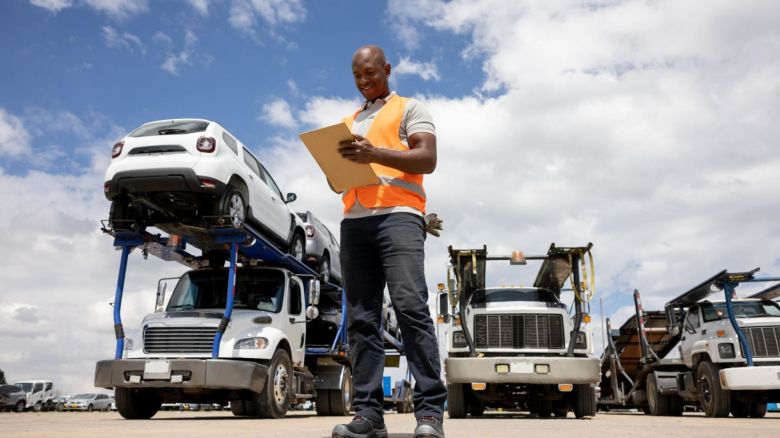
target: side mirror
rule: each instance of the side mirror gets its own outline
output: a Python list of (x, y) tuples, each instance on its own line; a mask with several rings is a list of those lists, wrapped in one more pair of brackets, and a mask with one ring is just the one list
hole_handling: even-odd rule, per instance
[(305, 314), (307, 320), (312, 320), (316, 319), (319, 315), (318, 307), (311, 305), (306, 308)]
[[(320, 296), (320, 281), (316, 279), (311, 279), (308, 284), (309, 298), (309, 303), (311, 306), (315, 306), (319, 304)], [(308, 308), (307, 313), (308, 315)]]
[(286, 201), (284, 202), (289, 203), (293, 202), (297, 199), (297, 195), (294, 193), (288, 193), (286, 197)]
[(157, 296), (156, 297), (155, 313), (162, 312), (165, 299), (165, 295), (167, 287), (167, 283), (162, 282), (158, 284)]
[(449, 321), (449, 301), (447, 293), (438, 293), (438, 315), (445, 323)]

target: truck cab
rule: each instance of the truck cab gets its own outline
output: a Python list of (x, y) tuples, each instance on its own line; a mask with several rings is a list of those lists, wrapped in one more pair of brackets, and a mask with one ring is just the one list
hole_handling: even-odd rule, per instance
[[(593, 356), (592, 338), (583, 322), (582, 302), (575, 305), (575, 316), (570, 315), (565, 304), (560, 301), (560, 288), (578, 264), (568, 262), (568, 251), (553, 245), (547, 255), (539, 256), (524, 256), (522, 261), (533, 257), (544, 261), (533, 287), (485, 287), (484, 263), (489, 260), (510, 260), (511, 257), (488, 256), (486, 250), (450, 250), (455, 281), (451, 281), (450, 292), (440, 294), (439, 318), (451, 321), (447, 331), (447, 357), (445, 361), (446, 380), (448, 387), (448, 413), (451, 418), (462, 418), (469, 414), (480, 417), (486, 408), (496, 408), (528, 410), (542, 417), (564, 417), (572, 410), (578, 418), (595, 415), (595, 384), (599, 379), (599, 359)], [(587, 251), (588, 247), (571, 251), (575, 260)], [(573, 282), (580, 286), (576, 273)], [(446, 308), (454, 303), (452, 312)], [(580, 290), (579, 298), (583, 297), (584, 291)]]
[(53, 381), (43, 380), (30, 380), (26, 381), (15, 382), (14, 385), (20, 387), (26, 394), (25, 398), (26, 402), (25, 408), (38, 412), (53, 409), (54, 389)]

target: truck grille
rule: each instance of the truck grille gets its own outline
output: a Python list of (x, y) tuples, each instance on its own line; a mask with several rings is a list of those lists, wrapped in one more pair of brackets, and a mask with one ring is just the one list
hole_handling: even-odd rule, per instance
[(773, 327), (752, 327), (743, 329), (746, 336), (754, 357), (780, 357), (780, 325)]
[(216, 331), (216, 327), (146, 327), (144, 330), (144, 353), (211, 353), (213, 342)]
[(515, 314), (511, 315), (475, 315), (474, 339), (476, 348), (514, 348), (518, 349), (527, 348), (558, 349), (564, 347), (564, 337), (562, 319), (561, 315), (529, 314)]

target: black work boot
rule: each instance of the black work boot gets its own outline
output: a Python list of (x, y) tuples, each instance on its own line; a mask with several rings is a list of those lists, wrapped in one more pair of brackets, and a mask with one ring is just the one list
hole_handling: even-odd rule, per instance
[(388, 438), (387, 430), (384, 423), (373, 423), (368, 419), (359, 415), (356, 415), (349, 424), (340, 424), (334, 427), (332, 434), (332, 438)]
[(414, 435), (414, 438), (445, 438), (442, 421), (435, 417), (431, 416), (425, 416), (418, 419)]

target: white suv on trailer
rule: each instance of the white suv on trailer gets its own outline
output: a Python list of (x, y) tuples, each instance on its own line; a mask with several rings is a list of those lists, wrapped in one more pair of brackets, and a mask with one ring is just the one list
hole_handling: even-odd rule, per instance
[(276, 245), (302, 261), (305, 253), (305, 236), (302, 221), (287, 205), (297, 199), (294, 193), (283, 195), (271, 176), (256, 157), (239, 141), (217, 122), (200, 119), (175, 119), (150, 122), (139, 127), (113, 146), (111, 163), (106, 171), (104, 188), (105, 196), (112, 201), (110, 218), (113, 228), (139, 230), (152, 224), (168, 232), (182, 226), (205, 226), (230, 221), (235, 228), (246, 222), (258, 228), (261, 233)]

